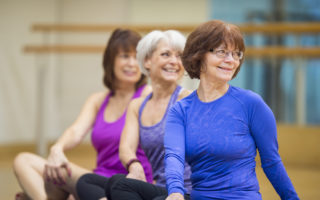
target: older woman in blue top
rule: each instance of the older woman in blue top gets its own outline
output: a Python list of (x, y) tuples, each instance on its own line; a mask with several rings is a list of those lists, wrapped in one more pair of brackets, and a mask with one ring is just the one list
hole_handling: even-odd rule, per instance
[(245, 200), (261, 199), (258, 182), (255, 171), (256, 165), (255, 161), (257, 148), (261, 158), (262, 167), (269, 180), (282, 199), (299, 199), (295, 190), (287, 174), (278, 152), (276, 121), (272, 112), (260, 96), (251, 91), (232, 86), (228, 82), (236, 76), (244, 59), (245, 47), (243, 37), (237, 26), (214, 20), (201, 25), (192, 32), (188, 38), (182, 57), (183, 64), (190, 77), (200, 79), (199, 88), (185, 98), (175, 104), (168, 113), (164, 139), (165, 151), (165, 166), (168, 194), (167, 200), (179, 200), (184, 199), (183, 178), (185, 158), (190, 165), (192, 173), (191, 177), (192, 185), (191, 199), (201, 200), (214, 199), (240, 199)]

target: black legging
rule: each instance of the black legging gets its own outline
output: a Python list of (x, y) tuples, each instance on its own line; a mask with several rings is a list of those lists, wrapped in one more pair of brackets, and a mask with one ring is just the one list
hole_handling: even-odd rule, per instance
[(106, 197), (110, 200), (111, 200), (110, 191), (111, 190), (113, 185), (116, 185), (116, 182), (125, 176), (124, 174), (119, 174), (115, 175), (110, 178), (109, 178), (92, 173), (87, 173), (89, 174), (82, 175), (77, 182), (76, 187), (77, 193), (80, 200), (97, 200), (101, 198)]
[[(111, 190), (111, 195), (112, 199), (117, 200), (165, 200), (168, 194), (166, 188), (161, 187), (142, 181), (134, 179), (126, 178), (123, 175), (122, 177), (118, 177), (117, 180), (112, 183)], [(185, 200), (189, 200), (190, 196), (189, 195), (185, 195)]]
[(94, 200), (106, 197), (105, 193), (105, 189), (108, 183), (109, 180), (110, 179), (96, 174), (90, 173), (88, 174), (82, 175), (77, 182), (76, 187), (77, 192), (78, 196), (81, 200)]

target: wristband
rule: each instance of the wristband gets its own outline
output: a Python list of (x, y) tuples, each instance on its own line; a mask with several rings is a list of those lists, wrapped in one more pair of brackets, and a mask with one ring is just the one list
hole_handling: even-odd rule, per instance
[(128, 163), (126, 165), (126, 169), (129, 173), (129, 168), (131, 164), (135, 162), (139, 162), (140, 163), (139, 159), (135, 158), (131, 159), (130, 159)]

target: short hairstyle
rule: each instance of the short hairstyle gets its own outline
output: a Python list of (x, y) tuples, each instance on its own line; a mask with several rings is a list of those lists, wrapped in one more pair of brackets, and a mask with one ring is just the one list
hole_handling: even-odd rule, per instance
[(151, 57), (153, 53), (156, 49), (159, 42), (163, 40), (169, 43), (169, 45), (173, 47), (174, 49), (182, 52), (184, 48), (186, 40), (186, 38), (179, 32), (174, 30), (170, 30), (164, 31), (154, 30), (143, 37), (139, 42), (137, 46), (137, 58), (140, 68), (143, 73), (147, 75), (149, 74), (144, 65), (145, 60)]
[[(240, 51), (245, 52), (245, 47), (244, 40), (239, 28), (235, 25), (226, 23), (222, 21), (217, 20), (213, 20), (202, 24), (195, 29), (188, 37), (184, 51), (182, 55), (182, 62), (190, 78), (200, 79), (201, 70), (206, 70), (205, 55), (210, 49), (214, 49), (218, 47), (223, 44), (227, 46), (232, 45)], [(232, 78), (234, 78), (238, 73), (243, 62), (244, 58), (240, 59), (240, 64)]]
[[(117, 29), (115, 30), (114, 30), (109, 40), (103, 56), (103, 68), (104, 72), (103, 81), (104, 85), (113, 93), (115, 92), (116, 87), (115, 83), (116, 83), (115, 79), (116, 79), (114, 72), (114, 67), (115, 59), (118, 54), (120, 51), (129, 52), (134, 52), (136, 51), (136, 47), (141, 37), (137, 32), (127, 29)], [(147, 82), (146, 76), (142, 74), (141, 78), (140, 79), (136, 84), (136, 89), (142, 85), (146, 84)]]

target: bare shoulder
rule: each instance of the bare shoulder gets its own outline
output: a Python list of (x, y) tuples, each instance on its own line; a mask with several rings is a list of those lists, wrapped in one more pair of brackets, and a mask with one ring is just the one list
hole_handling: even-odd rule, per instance
[(136, 113), (138, 113), (138, 111), (142, 103), (145, 98), (146, 97), (140, 96), (142, 97), (136, 98), (134, 99), (130, 102), (129, 107), (128, 109)]
[(193, 91), (189, 90), (183, 88), (179, 95), (178, 100), (180, 100), (191, 94), (192, 92)]
[(88, 103), (95, 105), (93, 106), (100, 107), (107, 94), (109, 93), (109, 90), (104, 90), (106, 91), (102, 91), (91, 94), (87, 100), (87, 104)]
[(152, 92), (152, 87), (150, 85), (146, 85), (143, 90), (141, 94), (141, 97), (145, 97)]

